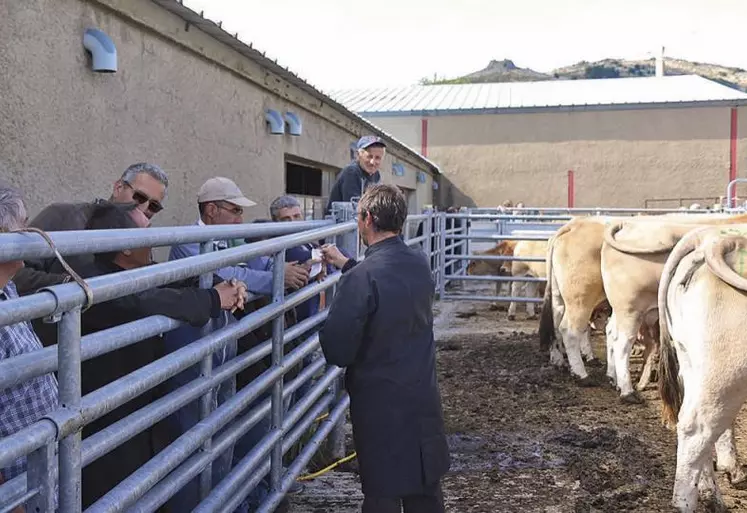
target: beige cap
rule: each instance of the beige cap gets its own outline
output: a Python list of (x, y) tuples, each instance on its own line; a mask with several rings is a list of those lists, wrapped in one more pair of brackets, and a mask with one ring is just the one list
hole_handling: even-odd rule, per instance
[(248, 207), (255, 206), (257, 203), (245, 197), (237, 185), (230, 179), (223, 177), (215, 177), (206, 181), (199, 190), (197, 197), (198, 203), (203, 203), (213, 201), (225, 201), (243, 207)]

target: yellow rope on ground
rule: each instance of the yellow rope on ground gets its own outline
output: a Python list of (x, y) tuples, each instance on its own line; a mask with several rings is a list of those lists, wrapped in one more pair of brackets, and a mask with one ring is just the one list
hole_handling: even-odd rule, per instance
[(318, 471), (313, 473), (298, 477), (296, 481), (301, 481), (310, 480), (320, 476), (326, 473), (340, 465), (355, 458), (357, 456), (357, 452), (353, 452), (353, 453), (341, 459)]

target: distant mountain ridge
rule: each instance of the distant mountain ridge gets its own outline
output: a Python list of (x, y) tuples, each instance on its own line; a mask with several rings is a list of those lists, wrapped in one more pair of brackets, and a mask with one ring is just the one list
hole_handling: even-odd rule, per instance
[[(518, 82), (552, 80), (566, 80), (655, 76), (655, 58), (643, 60), (605, 59), (594, 62), (582, 61), (572, 65), (558, 68), (549, 73), (543, 73), (527, 68), (518, 67), (509, 59), (491, 61), (486, 68), (458, 78), (448, 79), (435, 76), (433, 79), (425, 78), (420, 81), (421, 84), (445, 84)], [(723, 66), (715, 64), (695, 62), (672, 58), (664, 58), (664, 75), (698, 75), (741, 91), (747, 92), (747, 71), (741, 68)]]

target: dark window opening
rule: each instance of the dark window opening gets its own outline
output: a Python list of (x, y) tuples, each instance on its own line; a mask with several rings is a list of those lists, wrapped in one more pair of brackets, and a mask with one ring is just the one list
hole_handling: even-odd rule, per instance
[(286, 193), (293, 194), (322, 197), (323, 193), (322, 180), (323, 173), (321, 169), (289, 162), (286, 162)]

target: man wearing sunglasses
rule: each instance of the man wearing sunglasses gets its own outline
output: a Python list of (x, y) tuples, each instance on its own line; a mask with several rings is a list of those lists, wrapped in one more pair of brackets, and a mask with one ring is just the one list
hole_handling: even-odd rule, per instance
[[(146, 163), (137, 163), (128, 167), (114, 185), (108, 203), (135, 203), (149, 220), (162, 209), (168, 186), (168, 178), (165, 172), (157, 165)], [(28, 225), (48, 232), (55, 231), (84, 230), (88, 224), (92, 214), (96, 207), (108, 201), (97, 197), (93, 202), (55, 203), (45, 207)], [(16, 286), (20, 295), (31, 294), (42, 288), (67, 282), (70, 278), (61, 268), (55, 258), (26, 261), (24, 269), (16, 276)], [(65, 258), (72, 267), (91, 265), (93, 261), (93, 255), (76, 255)]]

